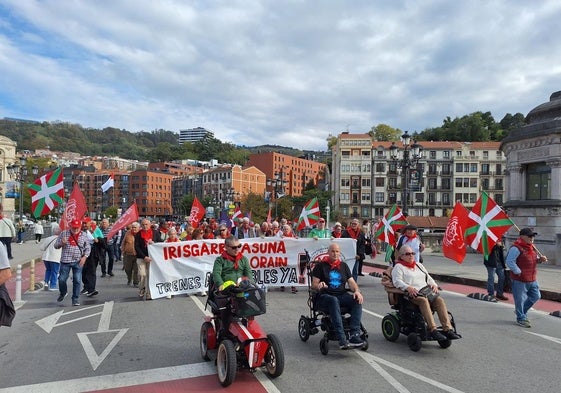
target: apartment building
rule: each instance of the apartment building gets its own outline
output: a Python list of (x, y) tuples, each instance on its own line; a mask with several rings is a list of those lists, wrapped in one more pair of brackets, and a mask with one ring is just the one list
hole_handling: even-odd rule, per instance
[(326, 172), (326, 165), (312, 160), (287, 155), (274, 152), (265, 152), (250, 155), (247, 165), (256, 167), (263, 172), (267, 180), (267, 185), (266, 189), (267, 195), (272, 195), (274, 199), (284, 195), (295, 196), (301, 196), (306, 187), (310, 182), (317, 186), (324, 181)]
[[(331, 187), (333, 191), (333, 208), (345, 217), (371, 218), (383, 216), (392, 205), (396, 204), (413, 216), (447, 216), (458, 199), (468, 208), (472, 207), (480, 196), (480, 191), (485, 190), (499, 205), (504, 202), (505, 157), (499, 149), (500, 142), (417, 142), (423, 148), (419, 159), (411, 166), (404, 168), (399, 161), (394, 160), (391, 153), (393, 142), (381, 142), (372, 140), (369, 134), (356, 134), (342, 133), (338, 137), (332, 151), (333, 162)], [(403, 144), (397, 142), (396, 146), (401, 149)]]

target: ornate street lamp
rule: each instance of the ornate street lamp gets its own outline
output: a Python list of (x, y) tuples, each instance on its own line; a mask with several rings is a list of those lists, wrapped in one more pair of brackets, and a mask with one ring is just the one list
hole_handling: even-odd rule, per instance
[[(403, 147), (400, 149), (394, 142), (390, 148), (390, 156), (397, 167), (402, 169), (402, 185), (403, 189), (402, 204), (403, 214), (408, 215), (409, 196), (410, 168), (416, 168), (420, 158), (423, 149), (422, 146), (411, 140), (411, 138), (407, 131), (402, 135), (401, 139)], [(420, 180), (420, 172), (419, 175), (418, 173)]]
[[(23, 194), (24, 180), (28, 174), (26, 164), (26, 159), (24, 155), (19, 158), (19, 165), (17, 162), (7, 166), (6, 168), (11, 179), (12, 179), (19, 183), (19, 219), (23, 219)], [(36, 174), (37, 168), (35, 165), (33, 168), (33, 173)]]
[(278, 216), (278, 204), (277, 200), (285, 196), (285, 188), (289, 182), (285, 178), (285, 174), (283, 166), (281, 167), (280, 171), (275, 173), (273, 179), (269, 178), (266, 183), (268, 187), (272, 188), (271, 194), (268, 194), (273, 196), (272, 200), (275, 204), (275, 220)]

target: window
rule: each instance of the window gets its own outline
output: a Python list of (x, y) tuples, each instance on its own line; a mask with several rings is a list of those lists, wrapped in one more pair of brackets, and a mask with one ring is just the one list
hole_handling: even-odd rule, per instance
[(376, 166), (376, 172), (384, 173), (385, 171), (385, 164), (381, 163), (377, 163)]
[(341, 153), (342, 157), (347, 158), (349, 158), (350, 154), (350, 152), (348, 151), (341, 151)]
[(342, 178), (341, 181), (341, 187), (349, 187), (350, 185), (350, 179), (346, 178)]
[(461, 163), (456, 163), (456, 166), (455, 171), (459, 173), (463, 172), (463, 164)]
[(482, 180), (481, 178), (481, 183), (483, 191), (484, 190), (489, 190), (489, 179), (487, 178), (483, 178)]
[(363, 178), (362, 181), (362, 187), (370, 187), (371, 183), (370, 179), (368, 178)]
[(388, 196), (388, 201), (391, 205), (392, 204), (397, 202), (397, 194), (395, 193), (389, 193)]
[(443, 205), (450, 205), (450, 194), (446, 193), (443, 193), (441, 197), (442, 197), (442, 201)]
[(437, 188), (437, 179), (435, 178), (429, 178), (428, 181), (428, 188), (431, 190), (436, 190)]
[(451, 179), (444, 179), (444, 177), (441, 181), (442, 189), (445, 190), (450, 190), (451, 186)]
[(375, 195), (375, 202), (383, 203), (384, 201), (384, 192), (376, 192)]
[(463, 178), (455, 178), (455, 187), (462, 187), (463, 183)]
[(415, 198), (415, 202), (422, 203), (424, 202), (424, 193), (415, 193), (414, 198)]
[(443, 151), (443, 158), (448, 159), (450, 158), (450, 151)]
[(471, 203), (475, 204), (477, 199), (477, 194), (475, 193), (470, 193), (469, 195), (469, 199), (470, 203)]
[(432, 164), (432, 163), (428, 165), (428, 174), (437, 174), (436, 168), (436, 164)]
[(490, 165), (485, 163), (481, 164), (481, 174), (484, 175), (489, 175), (489, 171)]
[(437, 155), (436, 151), (430, 151), (429, 154), (429, 158), (432, 159), (436, 159)]
[(462, 152), (460, 151), (456, 151), (456, 157), (462, 157)]
[(502, 164), (496, 164), (496, 175), (502, 175)]
[(391, 178), (387, 179), (389, 180), (389, 187), (390, 189), (394, 189), (397, 188), (397, 179), (395, 178)]
[(469, 178), (464, 178), (463, 181), (463, 187), (467, 188), (468, 186), (469, 188)]
[(375, 183), (376, 187), (384, 187), (385, 185), (385, 178), (381, 177), (377, 177), (376, 179), (375, 177)]
[(369, 193), (362, 193), (361, 196), (361, 201), (364, 202), (370, 202), (371, 198), (371, 194)]
[(362, 172), (365, 172), (366, 173), (371, 171), (371, 165), (369, 164), (363, 164), (362, 168)]
[(495, 190), (503, 190), (503, 179), (495, 179)]
[(442, 164), (442, 175), (451, 175), (451, 165), (449, 164)]
[(503, 203), (503, 194), (494, 194), (494, 198), (495, 202), (499, 205), (502, 205)]
[(477, 180), (479, 179), (475, 178), (470, 178), (470, 182), (469, 187), (474, 188), (478, 187), (477, 186)]
[(362, 217), (370, 217), (370, 208), (368, 207), (362, 207), (361, 212), (362, 210)]
[(474, 163), (470, 164), (470, 172), (475, 173), (477, 173), (478, 169), (478, 165), (477, 163)]
[(487, 151), (483, 151), (483, 159), (488, 160), (489, 156), (489, 152)]

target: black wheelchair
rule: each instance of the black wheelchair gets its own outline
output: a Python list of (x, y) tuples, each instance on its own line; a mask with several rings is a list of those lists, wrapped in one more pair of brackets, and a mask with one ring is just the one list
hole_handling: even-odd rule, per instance
[[(388, 295), (388, 300), (393, 311), (384, 316), (381, 323), (382, 332), (387, 341), (396, 342), (401, 334), (405, 335), (407, 344), (412, 351), (416, 352), (421, 349), (423, 341), (437, 341), (441, 348), (447, 348), (451, 346), (452, 340), (448, 338), (444, 340), (436, 340), (432, 338), (426, 322), (418, 306), (409, 301), (405, 292), (391, 285), (391, 269), (389, 275), (390, 279), (387, 279), (387, 270), (382, 279), (382, 283)], [(454, 318), (452, 314), (448, 312), (449, 319), (453, 331), (461, 337), (457, 332)], [(436, 328), (442, 333), (442, 325)]]
[[(308, 283), (308, 298), (307, 303), (309, 310), (309, 315), (301, 315), (298, 325), (298, 333), (301, 340), (305, 342), (309, 339), (310, 335), (314, 335), (320, 332), (320, 330), (324, 332), (323, 336), (320, 341), (320, 350), (323, 355), (327, 355), (329, 351), (328, 341), (338, 341), (336, 331), (327, 312), (317, 309), (315, 300), (319, 293), (311, 288), (311, 284), (312, 280), (311, 273), (315, 265), (319, 261), (311, 261), (310, 256), (306, 250), (306, 267)], [(349, 311), (342, 307), (341, 312), (343, 326), (347, 341), (350, 339), (350, 315)], [(363, 342), (362, 346), (358, 348), (364, 351), (368, 350), (368, 334), (361, 322), (361, 333), (360, 337)]]

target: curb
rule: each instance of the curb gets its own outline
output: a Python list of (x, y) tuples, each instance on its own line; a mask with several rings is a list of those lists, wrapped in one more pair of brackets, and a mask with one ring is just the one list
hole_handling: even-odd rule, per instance
[[(436, 280), (449, 283), (460, 284), (477, 287), (481, 288), (486, 289), (487, 284), (487, 280), (482, 280), (452, 276), (444, 274), (439, 274), (430, 272), (430, 275)], [(542, 299), (552, 301), (561, 302), (561, 293), (545, 290), (540, 289)], [(381, 264), (369, 262), (364, 262), (365, 265), (385, 270), (389, 266), (386, 264)]]

